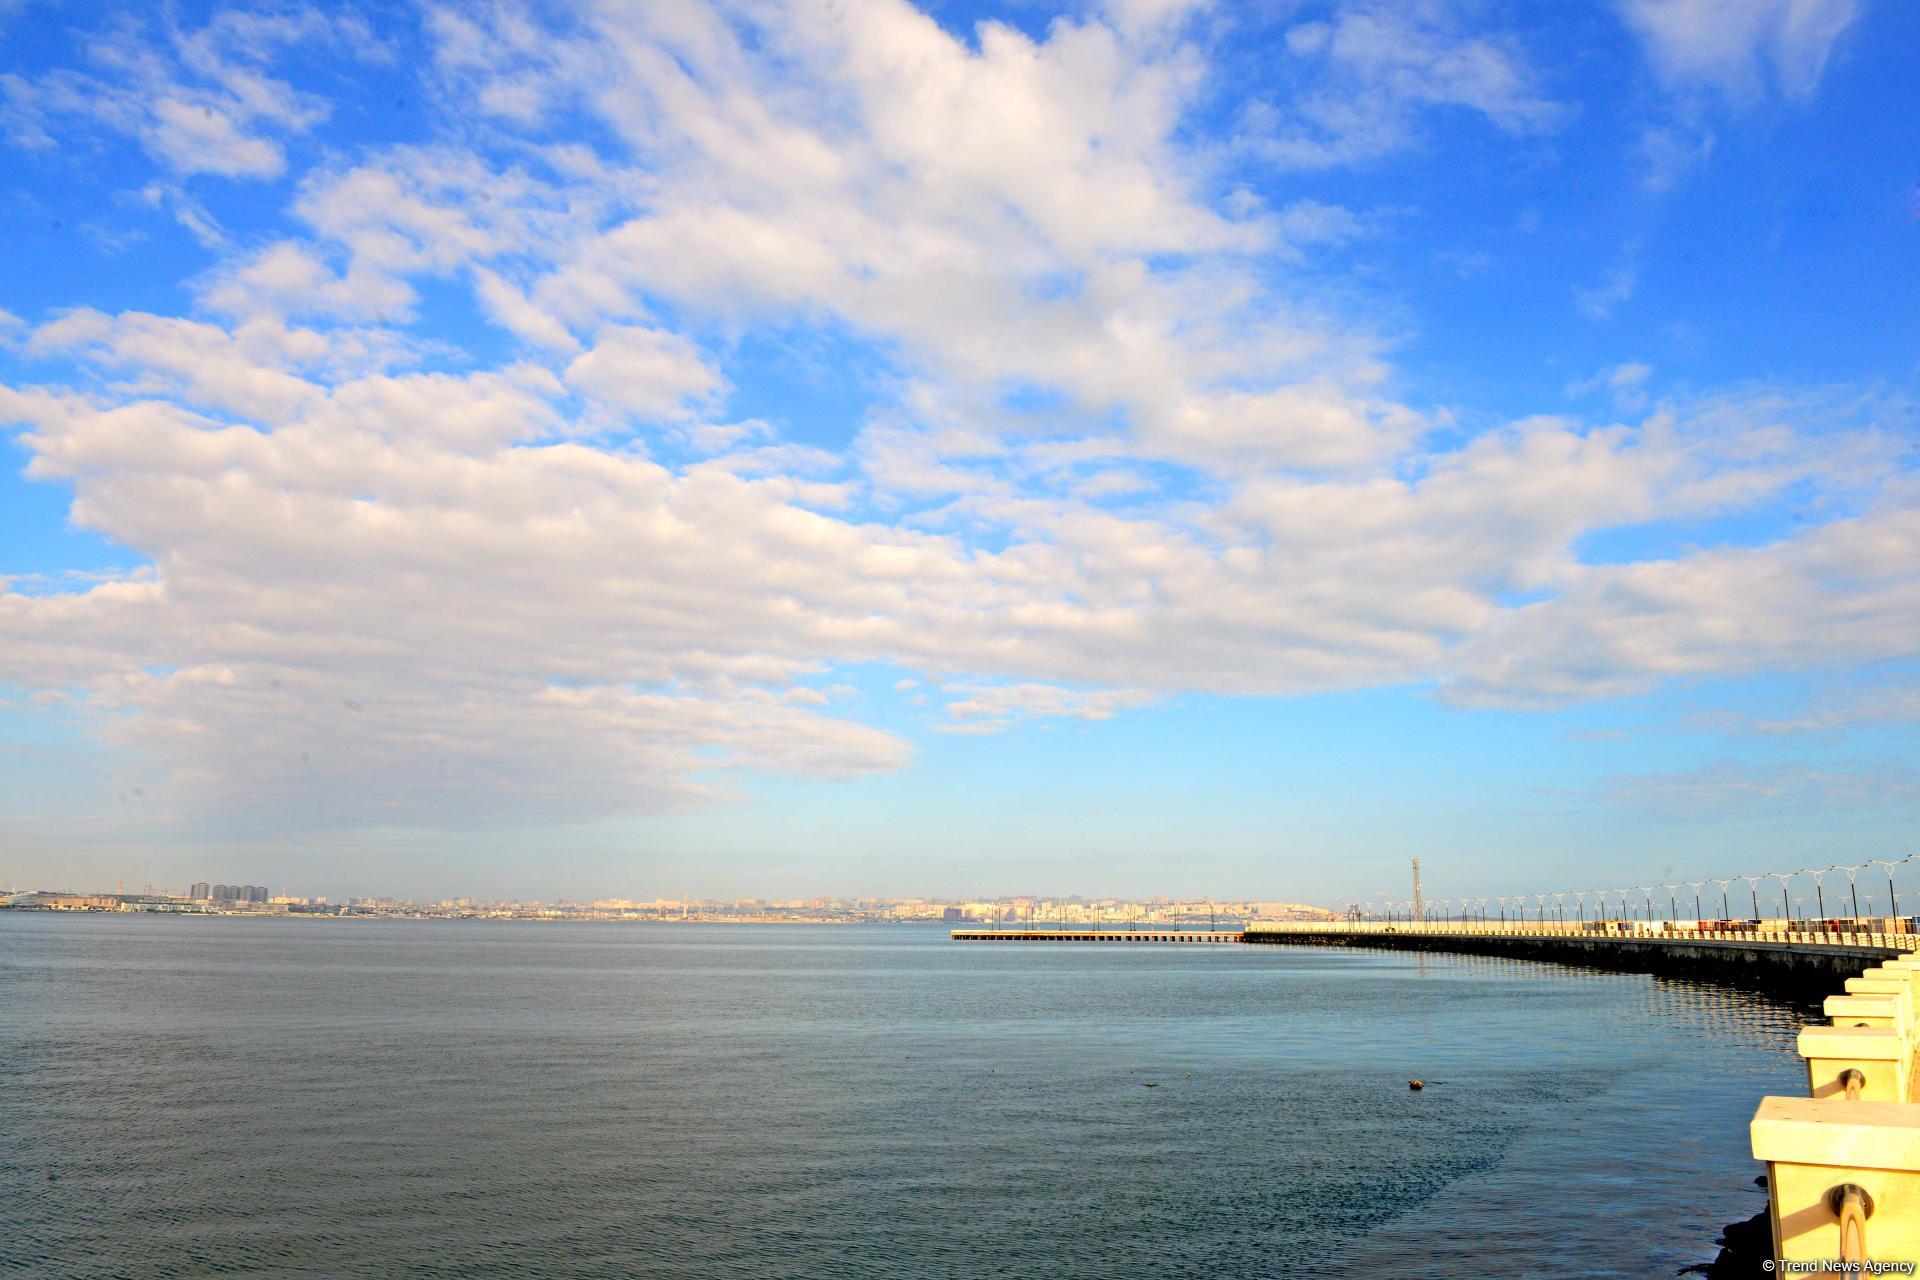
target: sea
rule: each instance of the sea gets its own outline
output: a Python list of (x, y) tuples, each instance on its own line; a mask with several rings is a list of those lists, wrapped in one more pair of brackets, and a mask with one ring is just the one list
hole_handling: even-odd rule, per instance
[(1804, 1012), (1739, 989), (1490, 958), (1268, 946), (956, 944), (941, 927), (273, 919), (0, 913), (0, 1273), (70, 1277), (281, 1276), (932, 1277), (1671, 1276), (1714, 1257), (1718, 1230), (1765, 1207), (1746, 1126), (1761, 1095), (1805, 1091), (1793, 1039)]

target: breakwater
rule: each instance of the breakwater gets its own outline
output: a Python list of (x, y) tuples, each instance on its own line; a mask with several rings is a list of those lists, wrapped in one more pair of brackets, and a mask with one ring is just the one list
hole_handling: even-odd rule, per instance
[(1452, 922), (1390, 923), (1363, 921), (1334, 923), (1281, 922), (1248, 924), (1240, 939), (1247, 944), (1358, 947), (1410, 951), (1471, 953), (1736, 984), (1796, 999), (1817, 999), (1863, 969), (1920, 947), (1920, 936), (1904, 932), (1810, 930), (1762, 921), (1750, 927), (1691, 921), (1559, 923), (1555, 922)]
[(1240, 931), (1047, 929), (1018, 928), (985, 930), (953, 930), (951, 936), (954, 941), (1011, 943), (1016, 942), (1073, 942), (1119, 944), (1229, 944), (1244, 941)]

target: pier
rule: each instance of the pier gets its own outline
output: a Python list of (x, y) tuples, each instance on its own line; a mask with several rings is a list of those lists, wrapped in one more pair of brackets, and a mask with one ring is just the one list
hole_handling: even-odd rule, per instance
[(1245, 940), (1241, 931), (1133, 930), (1102, 931), (1087, 929), (1017, 929), (953, 930), (950, 935), (954, 941), (985, 942), (1074, 942), (1130, 944), (1174, 943), (1197, 944), (1235, 944)]
[(1295, 945), (1479, 954), (1730, 983), (1791, 997), (1816, 998), (1865, 968), (1920, 949), (1920, 934), (1891, 927), (1907, 922), (1891, 920), (1831, 922), (1853, 926), (1812, 928), (1795, 921), (1431, 921), (1255, 922), (1241, 928), (1212, 930), (1053, 928), (954, 929), (951, 938), (963, 942), (1030, 943)]
[(1748, 921), (1557, 921), (1279, 922), (1248, 924), (1240, 939), (1247, 944), (1327, 946), (1479, 954), (1730, 983), (1791, 997), (1816, 998), (1867, 966), (1879, 964), (1920, 948), (1920, 935), (1896, 927), (1906, 922), (1889, 919), (1831, 923), (1852, 926), (1813, 928), (1785, 919)]

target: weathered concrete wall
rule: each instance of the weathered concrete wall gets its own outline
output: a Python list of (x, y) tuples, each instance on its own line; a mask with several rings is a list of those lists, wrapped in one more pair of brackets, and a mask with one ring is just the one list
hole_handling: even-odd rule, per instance
[(1892, 949), (1862, 946), (1806, 948), (1784, 943), (1692, 941), (1657, 937), (1639, 938), (1601, 935), (1541, 937), (1487, 935), (1317, 931), (1313, 933), (1261, 931), (1251, 927), (1242, 938), (1246, 944), (1362, 947), (1395, 950), (1478, 954), (1728, 983), (1796, 999), (1814, 999), (1841, 988), (1846, 979), (1899, 953)]

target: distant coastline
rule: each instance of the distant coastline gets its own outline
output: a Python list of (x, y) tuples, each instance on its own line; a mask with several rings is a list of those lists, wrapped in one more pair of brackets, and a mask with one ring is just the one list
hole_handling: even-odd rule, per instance
[(511, 920), (677, 924), (782, 924), (803, 925), (898, 924), (1013, 929), (1069, 926), (1089, 930), (1238, 928), (1255, 921), (1332, 920), (1335, 912), (1297, 903), (1155, 899), (1148, 900), (1014, 897), (968, 900), (860, 898), (792, 900), (597, 899), (589, 902), (454, 899), (429, 902), (391, 898), (351, 898), (343, 901), (293, 896), (270, 897), (263, 887), (252, 900), (156, 893), (86, 893), (50, 890), (14, 891), (0, 895), (0, 909), (73, 914), (141, 914), (257, 918), (461, 920)]

